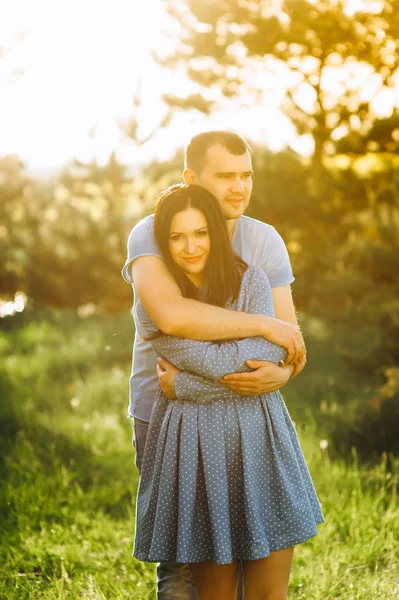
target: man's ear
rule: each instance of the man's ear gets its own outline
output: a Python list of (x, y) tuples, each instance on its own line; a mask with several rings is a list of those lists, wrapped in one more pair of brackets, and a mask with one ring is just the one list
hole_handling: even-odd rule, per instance
[(195, 183), (195, 173), (191, 169), (187, 168), (183, 170), (183, 179), (186, 184), (191, 185)]

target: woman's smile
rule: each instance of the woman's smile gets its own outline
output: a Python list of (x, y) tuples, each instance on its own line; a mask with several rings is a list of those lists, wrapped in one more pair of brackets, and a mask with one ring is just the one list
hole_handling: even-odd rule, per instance
[(176, 263), (185, 273), (192, 283), (198, 287), (204, 284), (205, 280), (204, 270), (210, 253), (210, 237), (207, 221), (203, 212), (193, 208), (188, 208), (175, 214), (171, 222), (169, 238), (169, 249), (172, 258)]
[(195, 262), (199, 261), (202, 257), (204, 255), (198, 255), (200, 256), (190, 257), (184, 257), (184, 260), (188, 262)]

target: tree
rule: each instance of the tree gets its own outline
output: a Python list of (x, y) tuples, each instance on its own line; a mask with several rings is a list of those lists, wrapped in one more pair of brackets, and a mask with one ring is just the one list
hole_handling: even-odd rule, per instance
[[(315, 145), (314, 160), (320, 162), (325, 154), (334, 154), (338, 141), (351, 135), (353, 139), (351, 150), (363, 151), (364, 147), (359, 147), (359, 137), (377, 143), (377, 149), (397, 151), (398, 136), (390, 131), (379, 137), (378, 130), (372, 129), (379, 114), (377, 109), (379, 101), (393, 102), (388, 97), (397, 83), (399, 60), (397, 49), (399, 34), (399, 0), (370, 1), (364, 4), (363, 11), (352, 14), (347, 0), (285, 0), (282, 13), (270, 16), (270, 2), (243, 0), (236, 2), (225, 0), (187, 0), (179, 4), (169, 0), (168, 12), (181, 23), (180, 41), (174, 53), (163, 62), (170, 67), (185, 64), (187, 76), (201, 86), (206, 103), (201, 110), (211, 111), (222, 97), (241, 98), (243, 103), (261, 105), (270, 93), (283, 88), (282, 108), (294, 124), (299, 135), (311, 134)], [(186, 108), (192, 106), (191, 98), (187, 98)]]
[[(135, 197), (132, 181), (126, 167), (119, 164), (113, 154), (106, 166), (100, 167), (94, 162), (88, 165), (75, 161), (66, 168), (58, 180), (47, 182), (38, 182), (26, 177), (23, 171), (23, 166), (17, 158), (9, 157), (0, 163), (0, 248), (2, 253), (0, 294), (8, 297), (19, 291), (24, 291), (33, 305), (75, 309), (84, 304), (91, 303), (104, 310), (114, 312), (129, 308), (131, 304), (131, 291), (121, 278), (120, 271), (125, 260), (127, 235), (137, 216), (142, 214), (141, 200)], [(139, 204), (131, 221), (127, 203)]]

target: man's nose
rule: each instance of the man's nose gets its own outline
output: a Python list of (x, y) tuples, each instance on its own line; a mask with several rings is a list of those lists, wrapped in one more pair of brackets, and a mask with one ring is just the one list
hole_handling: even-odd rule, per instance
[(186, 253), (189, 254), (194, 254), (196, 251), (196, 241), (194, 238), (190, 237), (188, 237), (186, 243)]
[(232, 188), (231, 188), (235, 193), (239, 193), (243, 194), (244, 192), (244, 183), (241, 178), (242, 177), (237, 177), (232, 184)]

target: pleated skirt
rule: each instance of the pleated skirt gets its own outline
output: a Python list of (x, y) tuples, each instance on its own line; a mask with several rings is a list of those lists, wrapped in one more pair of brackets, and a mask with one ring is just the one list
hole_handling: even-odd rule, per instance
[(317, 525), (325, 521), (295, 429), (281, 394), (277, 391), (263, 396), (219, 401), (209, 404), (200, 404), (184, 401), (170, 401), (159, 391), (153, 408), (143, 458), (141, 477), (136, 502), (136, 523), (133, 556), (145, 562), (176, 562), (187, 563), (211, 560), (219, 564), (231, 563), (235, 559), (254, 560), (266, 557), (272, 552), (304, 542), (318, 533)]

